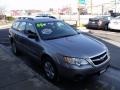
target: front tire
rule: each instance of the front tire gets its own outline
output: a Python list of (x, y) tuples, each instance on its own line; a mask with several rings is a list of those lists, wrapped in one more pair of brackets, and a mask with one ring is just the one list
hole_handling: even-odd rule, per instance
[(47, 59), (43, 62), (43, 70), (45, 75), (48, 80), (53, 81), (57, 81), (58, 77), (57, 69), (56, 69), (55, 65), (51, 60)]

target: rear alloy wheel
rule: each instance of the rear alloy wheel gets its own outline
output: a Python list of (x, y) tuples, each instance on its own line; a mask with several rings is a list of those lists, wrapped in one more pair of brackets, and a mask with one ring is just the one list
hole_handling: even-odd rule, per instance
[(57, 77), (57, 74), (56, 69), (53, 63), (47, 60), (43, 63), (43, 67), (44, 73), (47, 79), (51, 80), (52, 81), (56, 81)]
[(13, 41), (11, 44), (12, 52), (16, 55), (20, 54), (19, 53), (19, 51), (16, 46), (16, 43)]

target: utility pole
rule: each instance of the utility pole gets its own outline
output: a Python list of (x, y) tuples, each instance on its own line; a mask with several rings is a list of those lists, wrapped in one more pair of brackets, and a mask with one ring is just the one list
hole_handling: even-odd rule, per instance
[(78, 21), (77, 26), (80, 26), (80, 1), (78, 0), (78, 8), (77, 6), (78, 12)]
[(115, 12), (116, 14), (117, 2), (117, 1), (115, 0)]
[(104, 5), (102, 3), (102, 16), (104, 13)]
[(70, 20), (71, 20), (72, 11), (71, 2), (69, 4), (69, 8)]
[(90, 2), (91, 12), (91, 16), (93, 13), (93, 1), (91, 0)]
[(78, 0), (78, 15), (79, 25), (79, 27), (81, 23), (80, 22), (80, 18), (81, 10), (81, 6), (85, 5), (85, 0)]

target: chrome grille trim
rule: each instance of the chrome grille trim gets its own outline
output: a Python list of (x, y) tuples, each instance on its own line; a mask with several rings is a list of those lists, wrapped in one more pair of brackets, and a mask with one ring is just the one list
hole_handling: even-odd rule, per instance
[[(90, 64), (95, 67), (101, 66), (103, 64), (109, 61), (110, 59), (110, 57), (107, 51), (106, 53), (104, 52), (98, 55), (95, 55), (95, 57), (98, 57), (103, 54), (105, 53), (106, 54), (102, 56), (102, 60), (103, 59), (106, 57), (107, 57), (105, 61), (104, 59), (103, 61), (99, 58), (100, 59), (96, 59), (92, 60), (91, 58), (95, 58), (93, 57), (89, 58), (90, 60), (89, 61)], [(96, 61), (98, 60), (98, 62), (101, 61), (101, 63), (97, 64), (93, 63)]]
[(106, 50), (100, 53), (89, 57), (90, 59), (98, 56), (106, 52)]
[(107, 55), (106, 53), (105, 55), (97, 59), (91, 60), (94, 61), (101, 61), (101, 59), (104, 59)]

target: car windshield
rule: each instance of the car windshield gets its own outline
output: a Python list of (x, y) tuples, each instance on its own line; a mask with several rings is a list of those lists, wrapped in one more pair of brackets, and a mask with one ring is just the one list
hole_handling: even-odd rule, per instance
[(94, 18), (103, 19), (101, 18), (106, 19), (107, 19), (111, 16), (98, 16)]
[(103, 17), (101, 16), (97, 16), (94, 18), (98, 18), (98, 19)]
[(78, 34), (78, 32), (70, 26), (67, 24), (61, 21), (54, 21), (50, 22), (42, 22), (36, 23), (36, 27), (42, 39), (47, 40), (55, 39), (65, 37), (76, 35)]
[(120, 16), (118, 16), (114, 19), (120, 19)]

